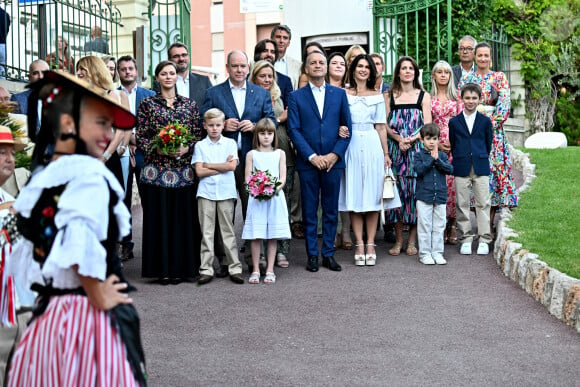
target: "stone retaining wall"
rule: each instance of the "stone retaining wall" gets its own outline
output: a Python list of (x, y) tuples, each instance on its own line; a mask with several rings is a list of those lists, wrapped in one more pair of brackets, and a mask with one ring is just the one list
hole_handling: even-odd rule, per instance
[[(550, 313), (573, 328), (580, 334), (580, 280), (573, 278), (550, 267), (544, 262), (540, 260), (538, 255), (528, 251), (522, 245), (511, 240), (517, 233), (506, 225), (512, 216), (511, 211), (504, 209), (501, 213), (497, 231), (497, 238), (494, 250), (494, 256), (503, 273), (517, 284), (535, 299), (547, 308)], [(523, 172), (524, 182), (518, 190), (518, 194), (529, 188), (529, 184), (535, 177), (535, 165), (531, 164), (528, 155), (510, 146), (513, 167)]]

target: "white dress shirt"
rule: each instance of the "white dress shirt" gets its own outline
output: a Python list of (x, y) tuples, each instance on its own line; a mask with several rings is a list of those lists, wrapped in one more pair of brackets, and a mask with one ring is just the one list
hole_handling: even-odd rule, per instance
[(469, 132), (471, 135), (474, 126), (474, 122), (476, 117), (476, 113), (478, 112), (475, 112), (470, 115), (467, 114), (464, 109), (463, 113)]
[(274, 64), (275, 70), (285, 75), (288, 75), (288, 69), (285, 55), (284, 57), (278, 59)]
[[(191, 163), (193, 166), (197, 163), (222, 163), (227, 161), (228, 156), (232, 155), (234, 159), (238, 160), (238, 151), (235, 141), (222, 135), (218, 141), (214, 142), (208, 137), (197, 143), (196, 143)], [(202, 197), (206, 199), (215, 201), (233, 199), (237, 198), (237, 195), (234, 172), (228, 171), (226, 172), (201, 178), (198, 186), (197, 197)]]
[(179, 75), (176, 83), (177, 93), (182, 96), (186, 98), (190, 98), (189, 76), (189, 73), (186, 74), (188, 75), (184, 78)]
[(309, 81), (309, 84), (315, 99), (319, 112), (321, 119), (323, 115), (324, 104), (325, 98), (325, 91), (326, 83), (323, 83), (323, 85), (319, 87), (316, 86)]
[[(241, 88), (238, 88), (233, 85), (230, 80), (228, 80), (230, 87), (231, 92), (236, 106), (236, 110), (238, 111), (238, 116), (241, 118), (245, 109), (245, 105), (246, 89), (247, 86), (245, 81)], [(242, 135), (239, 131), (237, 141), (238, 145), (238, 149), (241, 149), (242, 141)]]
[(129, 100), (131, 113), (135, 115), (137, 114), (136, 109), (136, 98), (137, 86), (134, 86), (130, 91), (123, 86), (121, 84), (121, 90), (127, 95)]

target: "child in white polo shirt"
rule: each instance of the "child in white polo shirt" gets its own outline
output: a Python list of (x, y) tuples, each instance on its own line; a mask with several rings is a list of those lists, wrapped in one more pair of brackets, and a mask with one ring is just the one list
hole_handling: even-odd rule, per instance
[(217, 219), (227, 261), (230, 279), (235, 283), (243, 284), (242, 267), (238, 257), (238, 252), (233, 224), (234, 214), (234, 205), (237, 195), (235, 182), (234, 171), (238, 163), (238, 154), (237, 145), (234, 140), (221, 136), (224, 128), (225, 116), (221, 110), (214, 108), (207, 111), (204, 115), (204, 127), (208, 134), (206, 138), (196, 143), (192, 160), (197, 175), (200, 179), (197, 195), (199, 219), (202, 233), (200, 276), (197, 283), (202, 285), (211, 281), (214, 276), (213, 266), (215, 225)]

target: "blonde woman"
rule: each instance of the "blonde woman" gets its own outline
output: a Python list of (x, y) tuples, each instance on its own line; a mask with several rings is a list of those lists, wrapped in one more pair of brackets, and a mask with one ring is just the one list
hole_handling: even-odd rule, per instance
[[(449, 131), (448, 123), (450, 119), (460, 113), (463, 109), (463, 105), (454, 86), (454, 76), (450, 65), (445, 61), (438, 61), (432, 69), (431, 108), (432, 122), (440, 127), (440, 140), (439, 149), (447, 154), (451, 163), (452, 155), (450, 154)], [(444, 237), (445, 242), (452, 244), (457, 244), (455, 197), (454, 179), (453, 175), (446, 175), (447, 191), (447, 203), (446, 207), (447, 225)]]

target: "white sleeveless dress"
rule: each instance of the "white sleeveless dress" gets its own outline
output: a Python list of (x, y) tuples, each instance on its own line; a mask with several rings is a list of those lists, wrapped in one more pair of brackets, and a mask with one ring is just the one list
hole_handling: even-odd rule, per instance
[[(291, 235), (288, 220), (288, 211), (283, 190), (280, 190), (275, 196), (266, 201), (259, 201), (249, 195), (246, 217), (242, 235), (242, 239), (248, 240), (261, 239), (290, 239)], [(275, 177), (279, 177), (279, 167), (281, 154), (281, 150), (278, 149), (272, 152), (260, 152), (256, 150), (252, 150), (253, 164), (254, 168), (264, 171), (268, 170), (271, 175)]]

